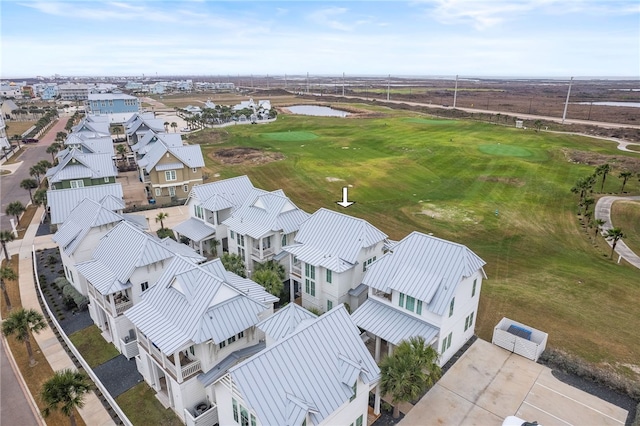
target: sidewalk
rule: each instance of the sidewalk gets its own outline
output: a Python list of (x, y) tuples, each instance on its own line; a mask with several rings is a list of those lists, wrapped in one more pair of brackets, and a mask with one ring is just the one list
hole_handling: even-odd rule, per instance
[[(37, 249), (56, 247), (52, 240), (50, 235), (39, 237), (35, 237), (39, 222), (38, 221), (43, 212), (43, 207), (40, 207), (37, 212), (23, 239), (19, 243), (19, 284), (22, 304), (25, 309), (33, 309), (42, 313), (35, 287), (32, 265), (32, 243)], [(67, 368), (75, 370), (75, 365), (51, 329), (48, 328), (33, 336), (39, 347), (54, 371)], [(84, 407), (78, 410), (86, 425), (115, 425), (115, 423), (93, 391), (86, 395)]]
[[(595, 208), (595, 219), (602, 219), (605, 223), (602, 227), (602, 235), (605, 235), (607, 230), (611, 229), (614, 227), (611, 221), (611, 206), (616, 201), (623, 201), (640, 200), (640, 196), (606, 196), (600, 198), (597, 202)], [(623, 240), (618, 240), (614, 251), (632, 265), (640, 269), (640, 257), (635, 253), (625, 244)], [(608, 246), (612, 246), (612, 242), (607, 239)]]

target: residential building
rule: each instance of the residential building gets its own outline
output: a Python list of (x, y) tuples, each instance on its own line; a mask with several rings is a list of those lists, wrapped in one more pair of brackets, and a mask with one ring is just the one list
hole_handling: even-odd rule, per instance
[[(269, 192), (259, 189), (254, 189), (242, 205), (232, 213), (231, 217), (223, 222), (228, 227), (229, 251), (238, 254), (243, 260), (248, 270), (255, 270), (257, 264), (271, 260), (282, 251), (282, 247), (295, 238), (301, 223), (309, 218), (309, 214), (300, 209), (280, 190)], [(279, 260), (284, 261), (284, 265), (288, 269), (288, 256), (283, 255)]]
[(11, 145), (7, 137), (6, 132), (6, 125), (4, 119), (4, 118), (1, 113), (0, 116), (0, 149), (5, 150), (11, 149)]
[(53, 190), (47, 190), (47, 205), (51, 224), (54, 228), (63, 223), (64, 223), (70, 213), (80, 202), (86, 198), (99, 202), (105, 207), (111, 210), (121, 213), (125, 206), (123, 199), (123, 192), (121, 183), (109, 184), (76, 188)]
[(43, 88), (40, 94), (42, 100), (54, 100), (58, 95), (58, 88), (57, 84), (46, 84)]
[(156, 142), (145, 156), (138, 161), (140, 179), (144, 182), (148, 197), (153, 198), (157, 204), (165, 204), (180, 200), (186, 200), (193, 186), (203, 183), (203, 175), (204, 159), (199, 145), (175, 146), (169, 146), (160, 139)]
[(109, 136), (102, 136), (102, 137), (86, 132), (79, 133), (70, 133), (64, 141), (65, 149), (59, 152), (56, 156), (60, 158), (65, 156), (73, 149), (77, 149), (80, 153), (89, 154), (108, 154), (112, 156), (114, 155), (113, 139)]
[(135, 145), (143, 137), (145, 133), (151, 130), (157, 133), (165, 132), (164, 121), (161, 119), (155, 119), (153, 113), (138, 113), (131, 116), (124, 124), (127, 140), (129, 145)]
[(58, 164), (47, 171), (46, 176), (48, 180), (49, 188), (52, 190), (111, 184), (115, 184), (118, 173), (113, 161), (113, 154), (99, 154), (95, 153), (89, 154), (83, 153), (79, 148), (71, 148), (64, 157), (60, 157)]
[(255, 188), (247, 176), (241, 176), (200, 185), (193, 186), (186, 202), (191, 217), (173, 228), (178, 235), (189, 238), (191, 246), (198, 249), (201, 254), (213, 253), (218, 243), (223, 251), (229, 251), (228, 231), (227, 226), (223, 224), (226, 219), (230, 218), (234, 211), (243, 205)]
[(3, 117), (10, 120), (15, 119), (19, 119), (22, 114), (18, 114), (15, 112), (19, 109), (15, 102), (11, 99), (5, 99), (0, 106), (0, 110)]
[(369, 299), (353, 313), (352, 318), (359, 327), (376, 339), (375, 358), (379, 361), (382, 344), (386, 344), (389, 352), (402, 341), (415, 336), (421, 336), (440, 353), (439, 364), (443, 365), (473, 336), (474, 332), (485, 262), (465, 246), (414, 231), (395, 245), (383, 256), (369, 266), (362, 282), (369, 287)]
[(64, 101), (84, 101), (88, 99), (89, 91), (89, 86), (85, 84), (78, 84), (69, 83), (65, 84), (58, 85), (58, 91), (60, 98)]
[(35, 94), (33, 86), (27, 85), (25, 85), (21, 87), (22, 95), (22, 97), (30, 98), (34, 98), (35, 96)]
[(273, 303), (278, 299), (265, 291), (260, 285), (226, 271), (218, 258), (199, 266), (187, 261), (180, 256), (176, 256), (153, 287), (149, 288), (141, 301), (124, 314), (135, 325), (139, 353), (136, 357), (137, 367), (144, 379), (157, 393), (157, 397), (164, 406), (172, 408), (181, 419), (189, 425), (217, 424), (217, 409), (212, 384), (227, 371), (230, 366), (264, 348), (263, 333), (255, 327), (258, 322), (273, 313)]
[(102, 236), (92, 254), (91, 259), (75, 265), (79, 275), (80, 287), (87, 290), (89, 301), (89, 312), (95, 324), (102, 330), (104, 338), (114, 344), (119, 351), (130, 359), (137, 354), (137, 348), (133, 324), (122, 314), (141, 300), (141, 295), (155, 284), (173, 257), (179, 254), (189, 262), (195, 263), (203, 261), (202, 257), (184, 245), (177, 243), (170, 238), (162, 240), (143, 231), (136, 225), (123, 220)]
[(85, 116), (80, 123), (72, 128), (72, 132), (80, 135), (86, 138), (105, 137), (111, 137), (110, 128), (110, 123), (106, 119), (106, 117), (89, 116)]
[(1, 85), (0, 88), (0, 97), (5, 98), (20, 98), (22, 97), (21, 86), (19, 85)]
[(140, 110), (140, 102), (137, 97), (124, 94), (104, 93), (98, 94), (89, 94), (86, 103), (87, 113), (91, 115), (105, 115), (109, 118), (109, 122), (116, 123), (123, 123)]
[(145, 156), (151, 149), (154, 143), (160, 140), (167, 146), (172, 147), (179, 147), (184, 145), (181, 134), (177, 133), (171, 133), (157, 132), (153, 130), (149, 130), (140, 138), (139, 138), (137, 143), (131, 146), (131, 150), (136, 154), (136, 159), (139, 160)]
[[(359, 331), (342, 304), (314, 320), (301, 322), (295, 331), (243, 362), (229, 369), (228, 373), (215, 382), (215, 394), (219, 424), (224, 425), (366, 425), (369, 411), (369, 394), (379, 383), (380, 371), (361, 339)], [(379, 392), (376, 392), (375, 411), (379, 412)]]
[(362, 283), (362, 278), (368, 266), (382, 256), (387, 237), (384, 233), (364, 220), (322, 208), (311, 215), (308, 220), (301, 224), (299, 232), (283, 249), (290, 256), (290, 288), (292, 302), (298, 290), (301, 294), (302, 306), (324, 312), (342, 303), (348, 304), (351, 310), (355, 310), (366, 299), (367, 293), (366, 287)]

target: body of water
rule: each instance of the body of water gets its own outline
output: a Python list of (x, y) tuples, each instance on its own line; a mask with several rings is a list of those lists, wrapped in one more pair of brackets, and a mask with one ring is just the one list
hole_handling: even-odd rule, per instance
[(288, 110), (295, 114), (315, 116), (338, 117), (346, 117), (349, 113), (339, 110), (324, 106), (308, 105), (296, 105), (287, 107)]
[(578, 102), (578, 104), (587, 105), (593, 104), (594, 105), (599, 106), (603, 106), (626, 107), (631, 107), (640, 108), (640, 102), (626, 102), (606, 101), (602, 101), (598, 102)]

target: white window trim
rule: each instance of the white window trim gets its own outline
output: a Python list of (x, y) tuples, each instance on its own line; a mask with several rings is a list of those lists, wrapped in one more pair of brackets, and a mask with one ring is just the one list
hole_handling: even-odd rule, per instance
[(166, 171), (165, 172), (165, 180), (169, 182), (170, 181), (176, 181), (177, 179), (177, 174), (176, 170), (168, 170)]

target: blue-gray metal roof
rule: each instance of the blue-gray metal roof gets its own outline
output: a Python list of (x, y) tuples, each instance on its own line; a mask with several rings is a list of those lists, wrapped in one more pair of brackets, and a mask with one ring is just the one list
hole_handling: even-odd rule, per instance
[[(60, 224), (64, 222), (72, 210), (86, 197), (99, 202), (107, 196), (110, 201), (107, 203), (103, 203), (103, 206), (112, 210), (120, 210), (124, 208), (122, 185), (119, 182), (114, 184), (108, 184), (91, 186), (79, 188), (52, 190), (47, 190), (47, 204), (50, 210), (52, 224)], [(120, 201), (118, 205), (117, 201)]]
[(309, 214), (300, 209), (280, 190), (271, 193), (255, 188), (242, 206), (234, 211), (231, 217), (223, 222), (230, 229), (242, 235), (247, 235), (253, 238), (259, 238), (271, 232), (281, 231), (286, 234), (296, 231), (302, 223), (308, 218)]
[(340, 305), (299, 330), (281, 340), (245, 361), (229, 369), (229, 374), (240, 392), (243, 399), (257, 415), (260, 425), (299, 425), (308, 413), (312, 424), (319, 424), (347, 402), (353, 396), (352, 383), (344, 383), (345, 378), (354, 377), (345, 371), (345, 361), (359, 369), (357, 374), (368, 386), (373, 386), (379, 378), (380, 371), (360, 337), (358, 329), (349, 316), (344, 306)]
[(90, 178), (95, 179), (106, 177), (114, 177), (118, 174), (112, 158), (112, 154), (86, 154), (78, 149), (70, 149), (65, 158), (59, 158), (59, 164), (49, 169), (46, 174), (47, 177), (51, 183), (59, 182), (64, 180)]
[(408, 313), (382, 302), (369, 297), (351, 316), (354, 322), (361, 328), (372, 333), (393, 344), (397, 345), (401, 342), (415, 336), (423, 336), (428, 343), (439, 334), (439, 328), (424, 321)]
[(197, 376), (198, 382), (199, 380), (205, 388), (218, 380), (226, 374), (228, 369), (239, 362), (258, 353), (267, 347), (266, 346), (265, 342), (260, 342), (255, 345), (243, 348), (233, 352), (213, 367), (208, 371)]
[(390, 251), (368, 267), (362, 282), (372, 288), (389, 293), (393, 290), (411, 296), (425, 303), (428, 310), (442, 316), (446, 311), (460, 281), (482, 270), (485, 262), (464, 245), (444, 240), (417, 232), (413, 232), (395, 245)]
[(370, 247), (386, 239), (387, 235), (364, 220), (349, 216), (344, 214), (321, 208), (310, 216), (307, 220), (300, 225), (300, 229), (295, 238), (295, 243), (282, 249), (294, 255), (303, 262), (329, 269), (335, 272), (342, 272), (354, 266), (357, 262), (358, 256), (363, 248)]
[(255, 326), (263, 331), (268, 336), (275, 340), (279, 340), (291, 334), (306, 320), (313, 320), (318, 317), (306, 309), (294, 303), (290, 303), (273, 315), (263, 320)]
[(178, 160), (188, 167), (193, 168), (204, 167), (204, 161), (201, 149), (199, 145), (192, 145), (175, 147), (173, 146), (168, 146), (161, 140), (159, 140), (153, 144), (149, 151), (138, 163), (140, 167), (144, 167), (148, 171), (154, 169), (167, 152), (170, 153)]
[(217, 344), (258, 323), (258, 315), (265, 311), (265, 307), (237, 290), (202, 267), (176, 256), (167, 267), (154, 286), (144, 293), (141, 301), (124, 313), (132, 322), (143, 333), (165, 354), (171, 354), (191, 344), (199, 344), (211, 340)]
[(199, 219), (192, 217), (173, 227), (173, 230), (178, 233), (187, 237), (193, 241), (198, 242), (202, 241), (215, 235), (216, 229), (211, 225)]
[(254, 190), (254, 186), (246, 175), (222, 180), (205, 184), (194, 185), (190, 193), (189, 198), (194, 198), (206, 209), (212, 211), (217, 211), (229, 208), (237, 208), (242, 206), (249, 194)]

